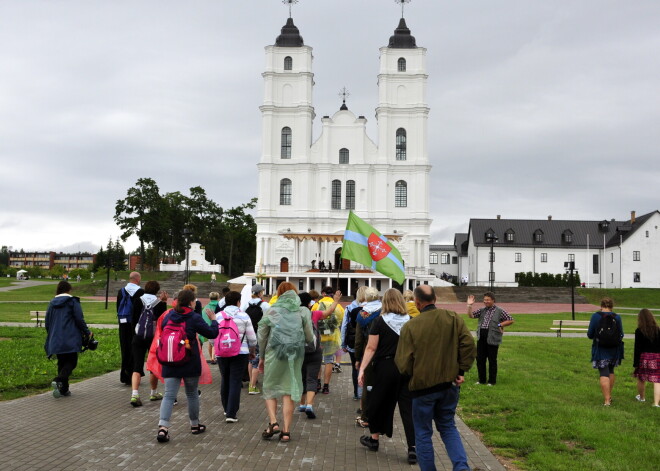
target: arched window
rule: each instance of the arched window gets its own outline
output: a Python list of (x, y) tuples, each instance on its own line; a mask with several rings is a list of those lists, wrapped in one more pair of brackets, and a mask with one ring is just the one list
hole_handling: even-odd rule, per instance
[(396, 182), (395, 187), (395, 207), (407, 207), (407, 183), (401, 180)]
[(406, 130), (400, 127), (396, 132), (396, 160), (405, 161), (407, 158)]
[(349, 179), (346, 183), (346, 204), (345, 209), (354, 210), (355, 208), (355, 181)]
[(292, 183), (290, 179), (285, 178), (280, 181), (280, 205), (291, 205), (292, 189)]
[(348, 164), (349, 162), (349, 150), (345, 148), (343, 148), (339, 150), (339, 163), (342, 164)]
[(291, 153), (292, 133), (291, 128), (287, 127), (283, 127), (281, 133), (281, 159), (291, 159)]
[(341, 209), (341, 184), (340, 180), (332, 180), (332, 188), (331, 209)]
[(406, 62), (405, 58), (399, 58), (398, 61), (398, 71), (401, 72), (405, 72), (406, 70)]
[(286, 56), (284, 59), (284, 70), (292, 70), (292, 59), (290, 56)]
[(438, 264), (438, 254), (433, 252), (431, 252), (430, 255), (430, 264)]

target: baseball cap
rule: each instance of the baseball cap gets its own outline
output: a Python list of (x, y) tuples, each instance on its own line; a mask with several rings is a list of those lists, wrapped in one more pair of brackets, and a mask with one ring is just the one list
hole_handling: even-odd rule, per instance
[(266, 290), (264, 288), (261, 284), (256, 284), (252, 286), (251, 291), (253, 294), (257, 294)]

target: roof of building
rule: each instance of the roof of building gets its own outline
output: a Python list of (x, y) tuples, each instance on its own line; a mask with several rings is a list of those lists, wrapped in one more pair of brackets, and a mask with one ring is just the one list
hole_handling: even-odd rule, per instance
[(454, 239), (454, 244), (456, 247), (456, 249), (460, 256), (468, 256), (468, 233), (456, 233)]
[(397, 28), (395, 29), (394, 34), (390, 38), (388, 48), (398, 48), (413, 49), (417, 47), (415, 37), (411, 35), (411, 31), (407, 26), (404, 18), (402, 17)]
[(299, 30), (294, 24), (293, 19), (289, 16), (285, 25), (281, 28), (281, 33), (276, 39), (275, 46), (282, 47), (300, 47), (304, 45), (303, 39), (300, 34)]
[(456, 250), (455, 246), (451, 245), (430, 245), (429, 248), (430, 251), (456, 251)]
[[(471, 219), (469, 231), (473, 236), (475, 246), (489, 246), (490, 242), (486, 240), (486, 233), (493, 233), (498, 239), (496, 243), (498, 246), (539, 247), (573, 247), (584, 248), (588, 246), (595, 247), (607, 247), (616, 246), (636, 232), (651, 216), (660, 211), (655, 211), (635, 218), (634, 223), (630, 220), (624, 221), (617, 221), (613, 219), (608, 221), (579, 221), (546, 219), (546, 220), (487, 219)], [(542, 234), (542, 242), (536, 242), (535, 236), (537, 232)], [(513, 241), (506, 241), (506, 233), (513, 233)]]

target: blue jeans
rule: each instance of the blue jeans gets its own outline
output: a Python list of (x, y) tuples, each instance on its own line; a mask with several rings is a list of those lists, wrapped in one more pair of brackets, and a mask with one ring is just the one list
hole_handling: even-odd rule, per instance
[(460, 389), (457, 385), (447, 389), (412, 399), (412, 410), (415, 433), (416, 447), (418, 462), (422, 471), (436, 471), (432, 438), (433, 438), (433, 421), (439, 432), (453, 466), (453, 471), (470, 471), (467, 461), (467, 456), (454, 420), (455, 412), (458, 402)]
[[(161, 403), (159, 426), (165, 427), (169, 428), (174, 401), (177, 396), (182, 378), (164, 378), (165, 387), (165, 391), (163, 399)], [(198, 389), (199, 377), (189, 377), (183, 378), (187, 401), (190, 424), (192, 427), (199, 425), (199, 400)]]
[(227, 418), (237, 418), (237, 413), (240, 407), (240, 396), (242, 385), (242, 379), (247, 368), (248, 360), (248, 354), (240, 354), (233, 357), (217, 357), (219, 369), (221, 374), (221, 383), (220, 387), (221, 401), (223, 407)]

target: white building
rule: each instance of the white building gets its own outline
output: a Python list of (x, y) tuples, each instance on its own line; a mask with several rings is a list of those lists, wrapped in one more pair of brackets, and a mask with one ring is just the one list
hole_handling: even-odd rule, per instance
[(516, 273), (522, 272), (560, 274), (565, 272), (565, 262), (573, 261), (581, 279), (588, 287), (617, 288), (641, 287), (660, 288), (660, 210), (636, 217), (634, 210), (629, 221), (576, 221), (554, 220), (550, 217), (546, 220), (480, 219), (470, 219), (466, 253), (461, 256), (461, 247), (455, 247), (459, 257), (459, 267), (464, 267), (461, 258), (467, 259), (467, 273), (470, 285), (485, 286), (489, 284), (491, 235), (498, 239), (492, 245), (494, 255), (493, 268), (495, 286), (517, 286)]
[(190, 271), (203, 272), (210, 272), (222, 273), (222, 266), (219, 264), (211, 264), (206, 259), (205, 249), (198, 243), (191, 243), (185, 259), (179, 263), (169, 264), (165, 264), (161, 263), (159, 267), (160, 271), (181, 272), (188, 270)]
[[(427, 151), (426, 50), (418, 46), (402, 18), (387, 47), (380, 48), (380, 69), (378, 73), (379, 102), (376, 108), (378, 139), (375, 143), (366, 133), (366, 118), (349, 110), (345, 102), (336, 113), (321, 117), (322, 133), (315, 139), (312, 134), (315, 113), (312, 96), (314, 77), (312, 69), (312, 48), (304, 44), (298, 29), (290, 17), (273, 45), (265, 47), (264, 98), (262, 107), (263, 147), (259, 165), (259, 194), (257, 212), (257, 251), (255, 272), (269, 276), (271, 292), (277, 283), (286, 280), (305, 290), (316, 289), (334, 283), (337, 273), (318, 271), (320, 261), (335, 271), (339, 265), (343, 234), (350, 209), (393, 241), (403, 256), (407, 274), (407, 285), (432, 282), (436, 278), (429, 274), (429, 173), (431, 169)], [(339, 288), (349, 296), (359, 285), (368, 284), (383, 290), (392, 286), (392, 280), (353, 262), (343, 261)]]

